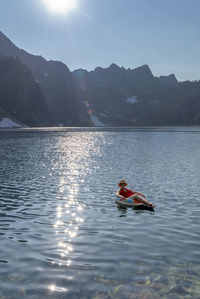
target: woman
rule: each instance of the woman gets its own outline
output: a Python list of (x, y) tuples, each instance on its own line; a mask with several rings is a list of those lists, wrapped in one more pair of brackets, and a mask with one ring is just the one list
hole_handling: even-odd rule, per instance
[(116, 196), (120, 198), (120, 200), (125, 200), (127, 198), (131, 199), (136, 203), (142, 203), (147, 205), (148, 206), (153, 208), (154, 206), (154, 205), (146, 200), (144, 195), (142, 193), (126, 188), (127, 184), (128, 185), (126, 181), (124, 180), (120, 180), (120, 183), (119, 181), (118, 186), (121, 188), (117, 191)]

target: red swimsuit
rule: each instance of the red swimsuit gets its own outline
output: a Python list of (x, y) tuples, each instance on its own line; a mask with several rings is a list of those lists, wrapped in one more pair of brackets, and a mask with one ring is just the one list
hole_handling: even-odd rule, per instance
[(119, 194), (126, 198), (130, 197), (130, 196), (135, 194), (135, 193), (131, 191), (131, 190), (127, 188), (123, 188), (123, 190), (121, 187), (120, 192)]
[[(138, 193), (134, 192), (127, 188), (123, 188), (123, 190), (121, 187), (119, 194), (126, 198), (131, 197), (129, 196), (133, 195)], [(142, 203), (136, 199), (134, 199), (134, 203)]]

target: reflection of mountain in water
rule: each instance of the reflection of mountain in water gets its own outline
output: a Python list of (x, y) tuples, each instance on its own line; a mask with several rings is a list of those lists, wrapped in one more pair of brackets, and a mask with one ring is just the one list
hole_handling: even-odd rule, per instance
[[(13, 120), (31, 126), (53, 125), (74, 126), (78, 125), (85, 126), (92, 125), (101, 126), (105, 125), (118, 126), (147, 125), (191, 125), (200, 123), (200, 82), (178, 82), (174, 75), (155, 77), (147, 65), (142, 66), (135, 69), (126, 69), (115, 64), (111, 64), (108, 68), (97, 67), (94, 71), (89, 72), (81, 69), (75, 71), (71, 73), (63, 63), (54, 61), (47, 61), (40, 56), (34, 56), (16, 47), (4, 34), (0, 32), (0, 53), (2, 56), (0, 60), (0, 120), (3, 117), (9, 117)], [(17, 58), (6, 58), (3, 56), (12, 56)]]

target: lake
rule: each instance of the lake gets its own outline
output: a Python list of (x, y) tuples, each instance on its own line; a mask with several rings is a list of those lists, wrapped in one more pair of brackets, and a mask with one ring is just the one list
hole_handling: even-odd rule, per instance
[[(55, 128), (7, 130), (0, 131), (0, 298), (27, 298), (114, 299), (135, 298), (143, 299), (172, 298), (200, 298), (200, 182), (200, 127), (168, 127), (160, 128)], [(114, 201), (119, 179), (126, 179), (129, 183), (128, 187), (144, 193), (149, 201), (155, 203), (155, 212), (118, 208)]]

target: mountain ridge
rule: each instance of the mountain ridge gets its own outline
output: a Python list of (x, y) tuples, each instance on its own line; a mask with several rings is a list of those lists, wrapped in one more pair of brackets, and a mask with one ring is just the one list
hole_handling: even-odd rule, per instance
[[(147, 64), (132, 69), (121, 67), (114, 63), (110, 64), (107, 68), (97, 67), (91, 71), (80, 69), (71, 72), (65, 64), (59, 61), (48, 61), (41, 56), (30, 54), (24, 50), (17, 47), (0, 31), (0, 55), (16, 57), (29, 69), (40, 93), (46, 108), (46, 113), (50, 118), (49, 125), (68, 126), (90, 126), (94, 125), (130, 126), (151, 124), (172, 125), (172, 124), (187, 125), (200, 124), (200, 81), (193, 82), (187, 81), (183, 82), (179, 82), (174, 74), (157, 77), (153, 75), (151, 70)], [(39, 110), (38, 112), (38, 125), (41, 123)], [(1, 103), (0, 110), (4, 110)], [(22, 90), (26, 87), (21, 86)], [(25, 78), (23, 83), (26, 84)]]

